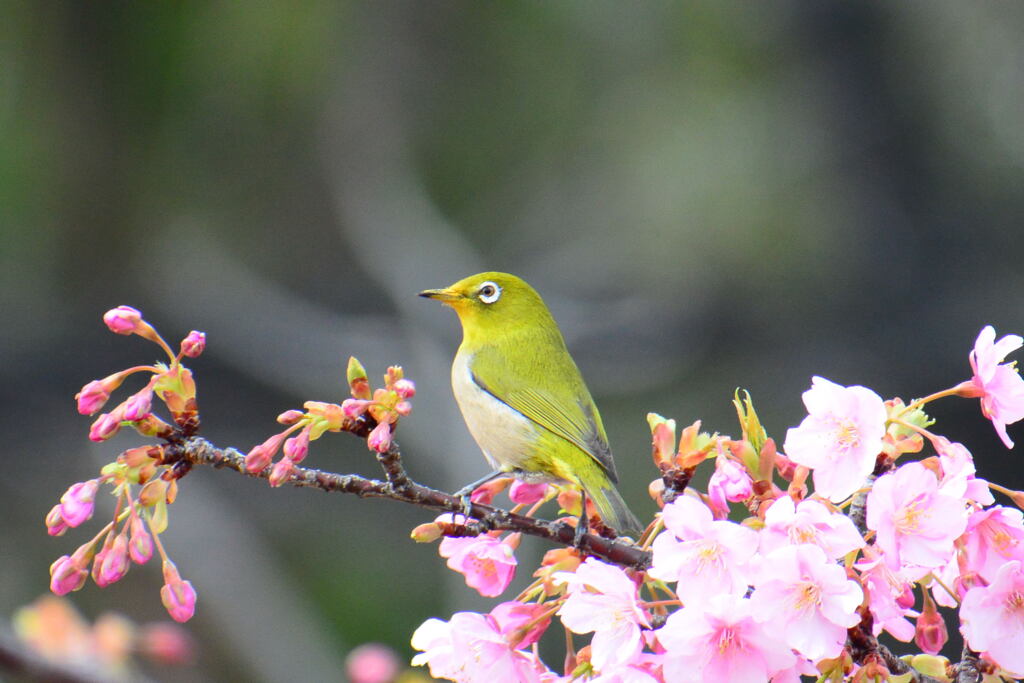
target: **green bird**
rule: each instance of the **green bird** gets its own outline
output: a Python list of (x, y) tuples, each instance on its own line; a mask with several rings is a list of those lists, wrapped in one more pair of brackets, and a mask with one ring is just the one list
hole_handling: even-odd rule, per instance
[[(600, 415), (555, 322), (543, 300), (531, 286), (514, 275), (498, 272), (485, 272), (465, 278), (444, 289), (424, 290), (419, 296), (436, 299), (455, 310), (463, 328), (463, 338), (453, 362), (451, 375), (454, 395), (469, 430), (495, 472), (459, 492), (463, 494), (501, 474), (511, 474), (527, 482), (569, 482), (582, 490), (595, 506), (605, 524), (624, 534), (637, 533), (641, 527), (615, 488), (617, 473)], [(585, 529), (586, 514), (582, 514), (577, 536)]]

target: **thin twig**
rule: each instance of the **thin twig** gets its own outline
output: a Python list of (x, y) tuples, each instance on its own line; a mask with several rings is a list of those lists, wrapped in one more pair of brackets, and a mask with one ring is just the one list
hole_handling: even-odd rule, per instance
[[(346, 493), (366, 498), (387, 498), (443, 512), (461, 513), (464, 509), (461, 498), (419, 484), (408, 478), (403, 466), (398, 445), (394, 442), (388, 452), (379, 456), (387, 477), (386, 482), (351, 474), (345, 475), (297, 466), (287, 483), (294, 486), (317, 488), (324, 491)], [(510, 530), (546, 539), (565, 546), (573, 546), (575, 529), (567, 523), (542, 520), (516, 514), (487, 505), (473, 503), (469, 511), (471, 518), (467, 526), (480, 532), (488, 530)], [(270, 466), (257, 474), (246, 471), (244, 454), (233, 448), (219, 448), (203, 438), (193, 437), (179, 442), (169, 443), (164, 450), (164, 464), (186, 462), (192, 465), (205, 465), (220, 469), (230, 469), (245, 475), (265, 479), (271, 474)], [(642, 570), (650, 567), (651, 553), (634, 545), (587, 533), (579, 546), (582, 551), (621, 566)]]

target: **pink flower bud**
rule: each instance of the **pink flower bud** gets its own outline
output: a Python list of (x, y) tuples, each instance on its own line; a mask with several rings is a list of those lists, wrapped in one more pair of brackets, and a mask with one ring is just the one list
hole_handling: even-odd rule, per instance
[(187, 621), (194, 615), (197, 596), (191, 582), (182, 580), (173, 562), (165, 560), (163, 569), (165, 584), (160, 590), (162, 602), (172, 618), (181, 623)]
[(96, 442), (104, 441), (112, 437), (120, 430), (121, 424), (120, 410), (115, 412), (102, 414), (91, 426), (89, 434), (89, 439)]
[(61, 498), (60, 513), (65, 523), (70, 527), (77, 527), (93, 515), (95, 497), (99, 484), (98, 480), (94, 479), (74, 484), (65, 492)]
[(471, 492), (470, 497), (471, 502), (489, 505), (497, 494), (505, 490), (512, 482), (511, 477), (498, 477), (479, 486)]
[(381, 423), (374, 428), (369, 435), (367, 441), (368, 448), (379, 453), (386, 453), (390, 447), (391, 443), (391, 433), (390, 424), (386, 423)]
[(285, 441), (283, 450), (285, 457), (289, 458), (293, 463), (299, 463), (307, 456), (309, 448), (310, 430), (307, 428), (301, 431), (297, 436), (289, 438)]
[(399, 379), (394, 382), (391, 388), (400, 398), (405, 399), (411, 398), (415, 395), (416, 391), (414, 383), (410, 380), (406, 379)]
[(294, 463), (289, 457), (285, 456), (275, 463), (273, 468), (269, 477), (269, 482), (272, 487), (278, 487), (286, 483), (295, 471)]
[(153, 393), (152, 389), (147, 387), (128, 398), (125, 402), (122, 416), (125, 421), (135, 422), (142, 419), (151, 412), (151, 408)]
[(192, 330), (181, 343), (180, 348), (183, 355), (192, 358), (196, 358), (204, 351), (206, 342), (206, 336), (203, 332)]
[(127, 335), (133, 334), (140, 328), (141, 322), (141, 314), (137, 309), (123, 305), (108, 311), (104, 314), (103, 319), (106, 324), (111, 331), (118, 334)]
[(268, 466), (279, 449), (284, 438), (283, 434), (275, 434), (270, 437), (264, 442), (254, 447), (246, 456), (246, 470), (250, 473), (256, 473), (260, 472)]
[(93, 578), (98, 586), (105, 587), (121, 579), (127, 572), (130, 566), (128, 551), (128, 541), (124, 533), (118, 535), (110, 546), (97, 553), (93, 565)]
[(129, 553), (131, 560), (138, 564), (145, 564), (152, 557), (153, 549), (153, 541), (151, 536), (147, 530), (145, 524), (140, 517), (133, 517), (131, 523), (131, 536), (129, 544)]
[(50, 587), (52, 592), (58, 595), (65, 595), (70, 592), (79, 590), (84, 584), (88, 576), (88, 572), (86, 568), (88, 562), (91, 557), (88, 552), (82, 552), (86, 546), (82, 546), (71, 556), (63, 555), (50, 566), (51, 582)]
[(411, 403), (408, 401), (399, 401), (395, 406), (395, 412), (404, 417), (409, 415), (411, 413), (412, 407)]
[(61, 513), (62, 504), (57, 504), (50, 510), (45, 519), (48, 534), (52, 536), (61, 536), (69, 528), (67, 524), (64, 520)]
[(98, 411), (106, 403), (110, 396), (103, 382), (99, 380), (93, 380), (84, 386), (75, 396), (79, 413), (85, 415), (91, 415)]
[(357, 647), (350, 652), (345, 661), (345, 666), (348, 679), (351, 683), (392, 683), (400, 672), (400, 663), (398, 657), (393, 650), (384, 645), (376, 643), (367, 643)]
[(305, 414), (301, 411), (293, 409), (281, 413), (276, 419), (277, 422), (284, 425), (292, 425), (297, 423)]
[(138, 638), (138, 647), (146, 657), (157, 663), (167, 665), (181, 665), (191, 663), (194, 659), (194, 644), (192, 639), (184, 629), (176, 624), (164, 622), (149, 624), (142, 628)]
[(509, 498), (514, 502), (518, 504), (532, 504), (538, 502), (544, 498), (548, 490), (548, 483), (539, 483), (533, 484), (522, 482), (517, 480), (511, 486), (509, 490)]
[(427, 543), (432, 542), (442, 537), (443, 531), (440, 525), (435, 522), (420, 524), (411, 531), (410, 536), (416, 543)]
[(934, 655), (940, 652), (948, 640), (948, 632), (943, 618), (938, 612), (934, 602), (926, 595), (924, 608), (921, 615), (917, 618), (915, 632), (915, 642), (922, 651), (928, 654)]
[(345, 416), (351, 419), (355, 419), (364, 414), (373, 401), (360, 399), (345, 399), (342, 404), (342, 410)]

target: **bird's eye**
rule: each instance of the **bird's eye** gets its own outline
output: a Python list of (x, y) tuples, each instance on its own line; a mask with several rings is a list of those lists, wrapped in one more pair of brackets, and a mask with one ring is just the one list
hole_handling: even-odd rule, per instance
[(484, 304), (491, 304), (497, 301), (501, 295), (501, 289), (497, 284), (487, 281), (478, 289), (478, 297)]

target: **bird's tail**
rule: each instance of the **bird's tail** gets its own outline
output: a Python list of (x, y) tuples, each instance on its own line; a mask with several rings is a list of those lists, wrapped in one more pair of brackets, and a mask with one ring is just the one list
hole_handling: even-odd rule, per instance
[(638, 537), (643, 528), (609, 479), (605, 478), (595, 485), (583, 485), (587, 497), (592, 501), (605, 524), (613, 528), (621, 535), (628, 535)]

